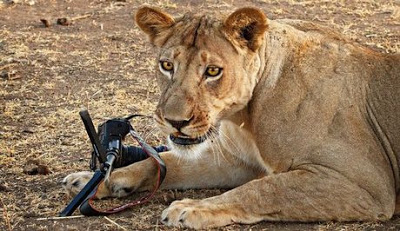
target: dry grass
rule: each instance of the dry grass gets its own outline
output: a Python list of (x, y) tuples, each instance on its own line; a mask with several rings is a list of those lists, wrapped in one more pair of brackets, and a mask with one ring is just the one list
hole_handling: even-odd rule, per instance
[[(0, 1), (0, 180), (1, 217), (0, 230), (115, 230), (166, 229), (158, 220), (162, 210), (173, 200), (186, 197), (200, 198), (221, 193), (221, 190), (206, 190), (170, 191), (159, 192), (154, 200), (148, 204), (108, 218), (79, 218), (63, 220), (36, 220), (40, 218), (56, 216), (70, 200), (59, 185), (60, 180), (69, 173), (88, 169), (89, 143), (77, 112), (83, 108), (89, 109), (96, 123), (112, 117), (135, 113), (152, 114), (159, 93), (152, 74), (154, 53), (132, 21), (132, 12), (142, 3), (159, 6), (176, 15), (186, 11), (219, 12), (226, 13), (240, 6), (249, 5), (258, 6), (265, 10), (270, 18), (291, 18), (311, 20), (337, 28), (352, 39), (382, 52), (400, 52), (400, 6), (398, 1), (372, 0), (336, 1), (254, 0), (224, 0), (188, 1), (156, 0), (136, 1), (99, 0), (85, 1), (37, 0), (32, 6), (26, 1), (11, 5)], [(396, 218), (386, 223), (326, 223), (318, 224), (272, 223), (265, 222), (251, 226), (234, 225), (224, 228), (228, 230), (245, 229), (282, 229), (345, 230), (386, 229), (399, 230), (400, 219)], [(136, 121), (134, 126), (153, 144), (163, 142), (150, 120), (144, 122)], [(23, 174), (23, 168), (29, 159), (34, 159), (49, 167), (52, 174), (31, 176)], [(75, 19), (70, 26), (55, 25), (55, 20), (60, 17)], [(39, 19), (47, 19), (52, 25), (45, 29)], [(119, 199), (111, 203), (123, 203)]]

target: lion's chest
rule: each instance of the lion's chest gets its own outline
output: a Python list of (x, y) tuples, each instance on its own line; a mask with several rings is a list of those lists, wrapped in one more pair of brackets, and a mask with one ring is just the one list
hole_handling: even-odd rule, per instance
[(220, 134), (220, 140), (222, 145), (227, 152), (232, 155), (238, 158), (247, 164), (247, 165), (263, 169), (267, 172), (271, 172), (272, 168), (263, 159), (261, 155), (255, 139), (253, 135), (246, 127), (244, 122), (239, 125), (233, 122), (227, 120), (221, 121)]

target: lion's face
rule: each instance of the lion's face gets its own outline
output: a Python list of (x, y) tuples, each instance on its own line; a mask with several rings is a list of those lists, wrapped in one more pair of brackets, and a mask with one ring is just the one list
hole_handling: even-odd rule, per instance
[[(236, 35), (243, 36), (243, 32), (232, 31), (231, 25), (227, 25), (227, 21), (231, 20), (232, 14), (225, 22), (205, 16), (187, 15), (175, 21), (168, 15), (157, 10), (149, 8), (143, 8), (138, 11), (136, 19), (139, 26), (150, 35), (150, 39), (159, 49), (156, 72), (162, 93), (156, 111), (156, 119), (162, 131), (167, 134), (171, 145), (180, 150), (190, 149), (211, 138), (218, 133), (219, 122), (223, 119), (244, 108), (251, 98), (253, 89), (256, 83), (256, 76), (261, 62), (255, 52), (259, 48), (254, 44), (260, 41), (252, 41), (253, 48), (244, 41), (250, 42), (241, 37), (235, 39)], [(253, 21), (252, 28), (247, 28), (247, 39), (252, 39), (251, 34), (256, 28)], [(162, 29), (156, 27), (154, 20), (162, 20)]]
[[(208, 31), (197, 31), (198, 34), (195, 43), (202, 46), (187, 46), (180, 44), (180, 37), (193, 35), (178, 34), (172, 37), (161, 49), (158, 60), (157, 74), (162, 93), (156, 112), (156, 119), (164, 133), (168, 134), (170, 139), (174, 145), (194, 145), (206, 140), (207, 136), (218, 130), (218, 122), (223, 118), (243, 108), (251, 97), (252, 88), (249, 79), (248, 73), (254, 73), (254, 63), (250, 63), (242, 55), (235, 51), (231, 44), (227, 41), (219, 31), (208, 30)], [(208, 36), (213, 37), (212, 41)], [(197, 25), (193, 23), (193, 28)]]

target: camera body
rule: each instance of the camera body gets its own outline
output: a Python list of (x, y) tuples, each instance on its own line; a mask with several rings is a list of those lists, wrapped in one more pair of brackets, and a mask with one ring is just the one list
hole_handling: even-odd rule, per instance
[[(119, 118), (115, 118), (106, 121), (98, 126), (98, 132), (100, 144), (106, 152), (102, 152), (107, 156), (100, 157), (106, 160), (110, 158), (114, 158), (113, 165), (114, 168), (125, 166), (123, 163), (124, 158), (127, 154), (127, 148), (121, 143), (129, 133), (131, 126), (128, 120)], [(115, 156), (113, 157), (109, 155)], [(91, 163), (91, 167), (93, 166)]]
[[(126, 136), (131, 131), (132, 127), (128, 119), (124, 118), (115, 118), (106, 121), (98, 126), (98, 132), (99, 136), (100, 144), (105, 151), (105, 156), (101, 159), (107, 160), (114, 158), (112, 167), (115, 168), (123, 167), (142, 160), (148, 158), (148, 155), (143, 148), (135, 146), (127, 146), (122, 143)], [(166, 146), (162, 146), (152, 147), (158, 152), (163, 152), (168, 150)], [(93, 171), (97, 168), (95, 163), (91, 163), (90, 165)], [(98, 161), (94, 157), (91, 162)], [(109, 168), (111, 166), (100, 166)], [(107, 161), (102, 164), (107, 164)]]

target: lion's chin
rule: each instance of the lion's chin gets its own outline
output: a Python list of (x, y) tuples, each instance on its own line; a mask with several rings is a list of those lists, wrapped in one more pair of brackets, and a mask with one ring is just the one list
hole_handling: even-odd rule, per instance
[(201, 158), (200, 157), (202, 152), (209, 146), (209, 141), (210, 143), (212, 139), (210, 136), (211, 131), (204, 134), (204, 135), (194, 138), (189, 137), (182, 134), (181, 135), (177, 134), (170, 134), (168, 137), (168, 145), (173, 153), (180, 156), (184, 158), (193, 159)]
[[(172, 153), (184, 159), (197, 159), (201, 158), (201, 154), (206, 150), (208, 149), (209, 145), (210, 139), (206, 139), (201, 142), (196, 142), (192, 144), (183, 144), (185, 145), (178, 144), (172, 141), (170, 137), (168, 139), (168, 145)], [(186, 142), (188, 141), (183, 141)]]

